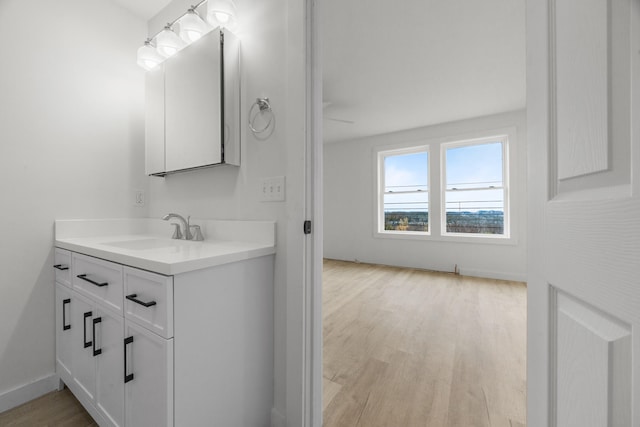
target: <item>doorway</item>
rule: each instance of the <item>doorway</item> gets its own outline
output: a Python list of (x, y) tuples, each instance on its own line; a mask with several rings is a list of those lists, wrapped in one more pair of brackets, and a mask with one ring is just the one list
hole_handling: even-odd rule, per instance
[[(325, 179), (330, 176), (344, 188), (356, 183), (361, 185), (349, 193), (333, 191), (335, 186), (324, 184), (324, 253), (327, 258), (451, 271), (456, 263), (453, 259), (448, 267), (439, 268), (427, 262), (413, 265), (397, 261), (398, 257), (420, 250), (417, 242), (392, 241), (387, 252), (397, 254), (395, 260), (385, 262), (380, 239), (373, 240), (374, 220), (374, 190), (372, 145), (384, 145), (383, 138), (393, 136), (389, 143), (418, 141), (463, 135), (473, 128), (502, 127), (497, 121), (485, 123), (478, 119), (504, 112), (522, 111), (525, 105), (524, 86), (524, 2), (493, 1), (478, 10), (471, 4), (400, 4), (391, 13), (382, 2), (350, 2), (346, 4), (331, 0), (324, 3), (321, 17), (323, 28), (324, 62), (323, 91)], [(338, 396), (340, 384), (325, 383), (336, 378), (324, 378), (325, 399)], [(443, 248), (464, 253), (467, 249), (434, 239), (432, 254)], [(354, 229), (371, 239), (372, 245), (354, 234)], [(495, 268), (483, 272), (476, 268), (479, 275), (495, 273)], [(506, 254), (511, 251), (506, 245), (496, 250)], [(364, 159), (360, 165), (350, 161), (358, 156)], [(519, 237), (525, 246), (523, 230)], [(471, 127), (459, 126), (464, 121)], [(524, 230), (524, 218), (519, 225)], [(523, 195), (522, 206), (527, 202)]]

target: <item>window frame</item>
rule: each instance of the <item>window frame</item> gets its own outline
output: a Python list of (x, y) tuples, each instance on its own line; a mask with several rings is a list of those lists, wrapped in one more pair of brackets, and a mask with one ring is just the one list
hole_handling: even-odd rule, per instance
[[(375, 206), (376, 214), (375, 235), (383, 237), (407, 239), (423, 239), (431, 236), (432, 224), (431, 206), (432, 188), (432, 175), (431, 171), (432, 159), (430, 145), (422, 144), (411, 144), (413, 145), (402, 147), (381, 147), (377, 149), (375, 158), (377, 175), (376, 198)], [(384, 207), (385, 185), (385, 157), (398, 156), (417, 153), (427, 153), (427, 193), (428, 231), (407, 231), (385, 230), (384, 227), (385, 222)], [(414, 191), (413, 193), (423, 193), (420, 191)]]
[[(510, 185), (509, 166), (511, 160), (509, 156), (509, 133), (480, 137), (441, 143), (440, 146), (440, 237), (448, 239), (468, 239), (511, 240), (511, 217), (510, 213), (511, 197)], [(502, 187), (504, 204), (503, 221), (503, 234), (462, 233), (460, 232), (447, 232), (446, 224), (447, 220), (447, 213), (446, 209), (447, 201), (447, 194), (457, 190), (447, 190), (446, 162), (447, 150), (452, 148), (456, 148), (489, 144), (492, 143), (502, 143)], [(489, 187), (474, 188), (473, 191), (496, 189), (489, 186)]]

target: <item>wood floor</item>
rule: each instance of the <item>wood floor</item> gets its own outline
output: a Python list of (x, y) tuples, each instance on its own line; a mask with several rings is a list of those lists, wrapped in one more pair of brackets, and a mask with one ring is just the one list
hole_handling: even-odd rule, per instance
[(399, 427), (422, 426), (445, 427), (517, 427), (524, 426), (526, 409), (526, 287), (521, 283), (480, 279), (449, 274), (326, 260), (324, 266), (323, 295), (324, 367), (324, 427)]
[[(411, 427), (415, 426), (442, 427), (523, 427), (525, 422), (526, 289), (523, 283), (488, 280), (414, 270), (325, 260), (323, 286), (324, 369), (324, 427)], [(90, 427), (97, 426), (69, 391), (51, 393), (0, 415), (0, 427)]]
[(97, 425), (90, 416), (67, 388), (58, 392), (53, 392), (6, 412), (0, 414), (0, 426), (5, 427), (97, 427)]

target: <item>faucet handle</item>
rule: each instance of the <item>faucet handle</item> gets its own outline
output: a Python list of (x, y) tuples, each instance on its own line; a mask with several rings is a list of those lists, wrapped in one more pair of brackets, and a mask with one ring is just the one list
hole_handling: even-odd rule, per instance
[(192, 232), (193, 238), (192, 240), (197, 241), (203, 241), (204, 239), (201, 229), (199, 225), (190, 225), (190, 228), (192, 228), (196, 231), (193, 233)]
[(182, 239), (182, 233), (180, 229), (180, 225), (177, 223), (171, 223), (171, 225), (173, 225), (175, 227), (174, 232), (172, 236), (172, 239)]

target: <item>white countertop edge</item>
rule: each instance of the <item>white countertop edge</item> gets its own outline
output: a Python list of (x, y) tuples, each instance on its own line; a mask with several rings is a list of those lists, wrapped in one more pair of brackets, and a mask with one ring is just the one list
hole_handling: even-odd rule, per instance
[(57, 248), (65, 249), (113, 262), (165, 275), (174, 275), (230, 263), (275, 254), (276, 250), (275, 246), (257, 244), (251, 247), (246, 247), (241, 250), (231, 251), (227, 253), (214, 256), (177, 261), (169, 263), (114, 251), (99, 249), (91, 245), (85, 245), (56, 239), (55, 244)]
[[(81, 238), (88, 237), (103, 237), (121, 235), (152, 235), (163, 236), (167, 238), (171, 237), (173, 229), (170, 223), (175, 221), (164, 221), (158, 218), (115, 218), (113, 219), (77, 219), (55, 220), (55, 239)], [(190, 223), (200, 225), (206, 240), (219, 240), (257, 243), (272, 246), (276, 246), (276, 222), (268, 220), (219, 220), (192, 218)]]

